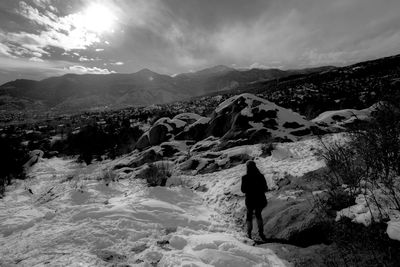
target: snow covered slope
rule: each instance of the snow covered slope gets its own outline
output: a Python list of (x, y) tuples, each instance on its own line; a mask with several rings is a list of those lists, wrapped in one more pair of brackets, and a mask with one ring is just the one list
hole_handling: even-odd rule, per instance
[(319, 116), (311, 121), (319, 125), (326, 126), (337, 127), (341, 128), (354, 122), (358, 120), (360, 121), (364, 121), (369, 119), (372, 111), (376, 110), (378, 104), (374, 104), (374, 105), (368, 108), (360, 110), (350, 109), (336, 110), (323, 112)]
[[(137, 156), (135, 152), (120, 159), (83, 166), (71, 160), (56, 158), (40, 160), (30, 171), (28, 180), (17, 182), (7, 189), (6, 196), (0, 202), (0, 266), (156, 266), (289, 266), (296, 260), (291, 253), (300, 249), (292, 246), (288, 251), (280, 244), (255, 248), (251, 240), (245, 238), (239, 223), (245, 216), (243, 195), (240, 190), (241, 177), (245, 171), (245, 164), (207, 174), (182, 174), (177, 169), (167, 183), (168, 187), (147, 187), (142, 179), (135, 179), (135, 173), (126, 174), (123, 169), (112, 169), (121, 162)], [(219, 152), (231, 155), (247, 153), (253, 157), (261, 171), (265, 176), (270, 189), (278, 188), (281, 180), (289, 176), (296, 178), (325, 166), (317, 151), (321, 144), (317, 137), (296, 142), (277, 144), (271, 156), (263, 158), (260, 144), (235, 147)], [(267, 199), (274, 197), (290, 204), (291, 199), (302, 201), (300, 189), (267, 193)], [(324, 143), (344, 138), (339, 134), (324, 136)]]
[(122, 180), (118, 182), (99, 180), (106, 176), (101, 166), (82, 167), (72, 161), (55, 158), (43, 160), (33, 167), (28, 180), (19, 182), (9, 188), (4, 199), (0, 201), (0, 266), (120, 266), (128, 264), (134, 266), (214, 266), (288, 266), (287, 262), (278, 258), (273, 251), (267, 248), (259, 248), (243, 243), (245, 239), (235, 232), (235, 228), (225, 222), (221, 216), (204, 204), (202, 193), (182, 187), (157, 187), (149, 188), (143, 184), (141, 180)]

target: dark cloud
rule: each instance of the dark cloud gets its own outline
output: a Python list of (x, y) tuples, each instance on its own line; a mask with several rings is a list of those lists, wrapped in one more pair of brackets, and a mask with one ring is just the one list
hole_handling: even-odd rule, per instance
[[(399, 0), (285, 0), (107, 0), (29, 0), (24, 1), (2, 0), (0, 4), (0, 62), (0, 83), (22, 75), (39, 78), (71, 71), (92, 73), (133, 72), (145, 67), (164, 73), (171, 74), (219, 64), (233, 65), (237, 67), (268, 67), (297, 68), (327, 64), (340, 65), (400, 53), (400, 18), (398, 14), (400, 4)], [(113, 27), (114, 31), (101, 31), (86, 21), (87, 11), (94, 4), (104, 6), (116, 18)]]

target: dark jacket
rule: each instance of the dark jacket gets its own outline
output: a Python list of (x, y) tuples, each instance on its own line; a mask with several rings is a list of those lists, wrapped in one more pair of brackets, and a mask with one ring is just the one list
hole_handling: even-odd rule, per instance
[(241, 191), (246, 195), (245, 204), (248, 209), (264, 208), (267, 204), (267, 200), (265, 196), (265, 192), (268, 192), (268, 187), (264, 176), (260, 173), (250, 176), (247, 174), (242, 177)]

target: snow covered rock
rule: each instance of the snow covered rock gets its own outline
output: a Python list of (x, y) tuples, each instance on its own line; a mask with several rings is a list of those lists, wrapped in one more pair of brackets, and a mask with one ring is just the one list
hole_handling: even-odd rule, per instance
[(42, 158), (43, 158), (44, 152), (41, 150), (32, 150), (34, 151), (30, 151), (28, 156), (29, 158), (29, 159), (23, 166), (23, 167), (25, 170), (31, 167), (35, 164)]
[(285, 240), (297, 245), (306, 246), (323, 242), (323, 236), (320, 232), (319, 223), (321, 221), (317, 214), (313, 210), (312, 199), (306, 200), (297, 196), (285, 198), (278, 196), (268, 199), (268, 205), (262, 214), (264, 221), (265, 234), (267, 238)]
[(383, 188), (375, 189), (371, 187), (366, 184), (369, 188), (364, 194), (362, 193), (357, 196), (355, 200), (355, 204), (349, 207), (343, 209), (337, 212), (336, 221), (340, 220), (342, 217), (346, 217), (352, 220), (352, 222), (362, 224), (366, 226), (370, 225), (373, 221), (382, 217), (381, 215), (383, 214), (392, 221), (399, 221), (400, 217), (400, 214), (393, 198), (390, 194), (387, 193), (388, 189)]
[(185, 154), (188, 149), (189, 149), (188, 144), (188, 142), (182, 141), (171, 141), (169, 142), (165, 142), (161, 144), (160, 143), (161, 152), (164, 158), (165, 157), (170, 158), (177, 155)]
[(189, 125), (192, 124), (202, 118), (204, 118), (203, 117), (197, 114), (193, 113), (182, 113), (177, 115), (172, 119), (176, 120), (180, 120), (185, 122)]
[(386, 231), (389, 237), (390, 238), (394, 240), (400, 241), (400, 221), (389, 221), (388, 224), (387, 231)]
[(199, 141), (205, 138), (204, 133), (208, 126), (208, 124), (211, 119), (206, 117), (201, 117), (200, 119), (186, 127), (183, 131), (176, 135), (175, 139), (178, 140), (192, 140)]
[(218, 106), (212, 116), (205, 134), (208, 136), (212, 135), (226, 139), (234, 139), (245, 138), (254, 143), (270, 140), (287, 141), (295, 141), (303, 137), (312, 135), (314, 131), (318, 129), (315, 124), (306, 120), (297, 113), (287, 109), (282, 108), (271, 102), (251, 94), (246, 93), (229, 98)]
[(126, 167), (132, 168), (136, 168), (141, 166), (147, 163), (150, 163), (158, 161), (163, 159), (163, 156), (160, 148), (156, 149), (157, 147), (153, 148), (151, 148), (139, 153), (132, 157), (130, 157), (125, 161), (117, 164), (112, 168), (116, 169), (120, 169)]
[(230, 266), (235, 267), (260, 266), (288, 266), (288, 262), (280, 259), (273, 251), (267, 248), (252, 247), (236, 239), (231, 235), (220, 233), (213, 233), (209, 234), (193, 234), (183, 237), (172, 237), (171, 239), (174, 249), (178, 249), (182, 248), (182, 252), (171, 251), (174, 253), (164, 255), (158, 266)]
[(348, 109), (328, 111), (322, 113), (311, 121), (317, 124), (326, 127), (341, 128), (353, 124), (357, 122), (364, 121), (368, 120), (370, 117), (372, 112), (376, 110), (379, 104), (375, 104), (370, 107), (365, 109), (360, 110), (352, 109)]
[(158, 145), (164, 142), (169, 140), (176, 134), (183, 130), (187, 123), (187, 122), (176, 118), (172, 119), (168, 118), (161, 118), (156, 121), (150, 129), (140, 137), (136, 145), (137, 149), (141, 150), (150, 146)]
[(214, 137), (212, 136), (200, 141), (193, 145), (190, 151), (190, 152), (194, 153), (198, 152), (211, 151), (218, 147), (219, 146), (221, 142), (220, 142), (219, 138)]
[(287, 109), (282, 108), (271, 102), (251, 94), (242, 94), (229, 98), (218, 106), (210, 118), (191, 113), (183, 113), (176, 116), (172, 119), (166, 118), (159, 119), (138, 141), (136, 147), (141, 150), (150, 146), (158, 145), (173, 138), (176, 140), (187, 140), (200, 141), (210, 137), (216, 137), (223, 140), (221, 147), (224, 149), (235, 146), (271, 141), (288, 142), (295, 141), (322, 131), (315, 124), (306, 120), (297, 113)]
[(218, 170), (228, 169), (238, 165), (246, 163), (249, 160), (253, 159), (254, 157), (253, 153), (246, 147), (238, 147), (235, 149), (228, 149), (223, 151), (217, 152), (206, 152), (200, 153), (192, 157), (184, 162), (179, 166), (182, 171), (195, 171), (195, 173), (212, 173)]
[(157, 145), (163, 142), (168, 140), (169, 138), (168, 134), (171, 129), (169, 128), (164, 124), (155, 124), (149, 131), (149, 135), (148, 133), (149, 141), (150, 145)]
[(143, 134), (138, 140), (135, 147), (140, 150), (141, 150), (150, 146), (150, 144), (148, 132), (147, 132)]

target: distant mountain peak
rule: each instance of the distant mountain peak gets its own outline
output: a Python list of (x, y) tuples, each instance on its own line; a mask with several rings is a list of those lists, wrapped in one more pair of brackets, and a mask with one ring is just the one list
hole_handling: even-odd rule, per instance
[(152, 75), (155, 74), (155, 75), (159, 74), (147, 68), (143, 68), (145, 69), (142, 69), (135, 73), (135, 74), (144, 75)]

